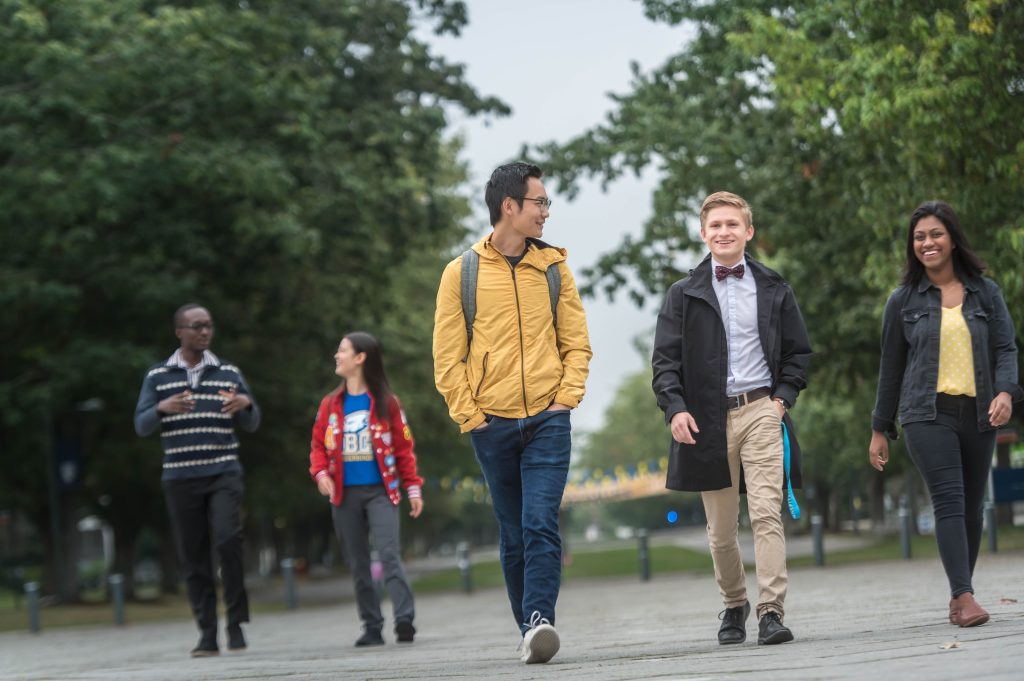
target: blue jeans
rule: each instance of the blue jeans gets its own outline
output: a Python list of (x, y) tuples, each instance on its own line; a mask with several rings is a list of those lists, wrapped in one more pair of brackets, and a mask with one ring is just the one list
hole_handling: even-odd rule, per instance
[(522, 419), (491, 417), (490, 425), (480, 431), (470, 432), (476, 456), (490, 491), (494, 511), (499, 527), (501, 565), (513, 614), (522, 633), (529, 629), (528, 619), (536, 611), (553, 625), (555, 621), (555, 607), (560, 587), (562, 550), (559, 529), (559, 509), (566, 482), (570, 459), (571, 433), (569, 410), (547, 411)]

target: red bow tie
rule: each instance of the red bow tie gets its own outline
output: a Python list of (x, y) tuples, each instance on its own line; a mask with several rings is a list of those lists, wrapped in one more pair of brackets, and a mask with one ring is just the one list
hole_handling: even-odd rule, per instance
[(744, 267), (743, 263), (731, 268), (719, 265), (715, 266), (715, 274), (716, 280), (721, 281), (727, 277), (732, 275), (739, 279), (742, 279), (744, 272)]

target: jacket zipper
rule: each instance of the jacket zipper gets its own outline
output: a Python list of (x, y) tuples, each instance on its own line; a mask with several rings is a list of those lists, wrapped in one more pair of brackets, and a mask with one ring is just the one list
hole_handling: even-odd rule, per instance
[(525, 353), (522, 328), (522, 322), (520, 304), (517, 283), (515, 273), (515, 269), (506, 258), (505, 262), (510, 268), (515, 296), (520, 347), (521, 382), (524, 411), (528, 417), (529, 413), (525, 386)]

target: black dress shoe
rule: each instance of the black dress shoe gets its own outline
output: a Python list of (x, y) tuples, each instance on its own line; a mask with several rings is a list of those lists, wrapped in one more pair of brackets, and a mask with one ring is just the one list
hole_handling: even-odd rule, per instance
[(381, 634), (381, 629), (367, 629), (357, 641), (356, 640), (355, 646), (360, 647), (380, 645), (384, 645), (385, 642)]
[(793, 640), (793, 635), (790, 629), (789, 629), (782, 624), (779, 614), (773, 611), (768, 611), (760, 618), (758, 644), (761, 645), (769, 645), (785, 643)]
[(411, 621), (407, 620), (403, 620), (396, 623), (395, 627), (395, 631), (397, 642), (402, 643), (413, 642), (416, 630)]
[(206, 657), (210, 657), (219, 655), (218, 645), (216, 639), (216, 633), (212, 636), (204, 635), (200, 640), (196, 647), (192, 650), (190, 654), (192, 658)]
[(241, 628), (238, 624), (233, 626), (229, 626), (227, 630), (228, 638), (228, 650), (231, 652), (239, 652), (245, 650), (247, 647), (247, 643)]
[(749, 615), (751, 610), (749, 601), (740, 606), (727, 608), (721, 612), (719, 616), (722, 621), (718, 634), (718, 639), (720, 644), (736, 644), (743, 643), (746, 638), (745, 622)]

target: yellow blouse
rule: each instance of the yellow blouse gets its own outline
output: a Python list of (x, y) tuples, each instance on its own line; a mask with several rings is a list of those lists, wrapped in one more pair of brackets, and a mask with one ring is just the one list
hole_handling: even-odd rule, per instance
[(952, 308), (942, 308), (940, 332), (940, 341), (937, 392), (956, 395), (976, 396), (972, 349), (970, 332), (962, 314), (962, 304)]

